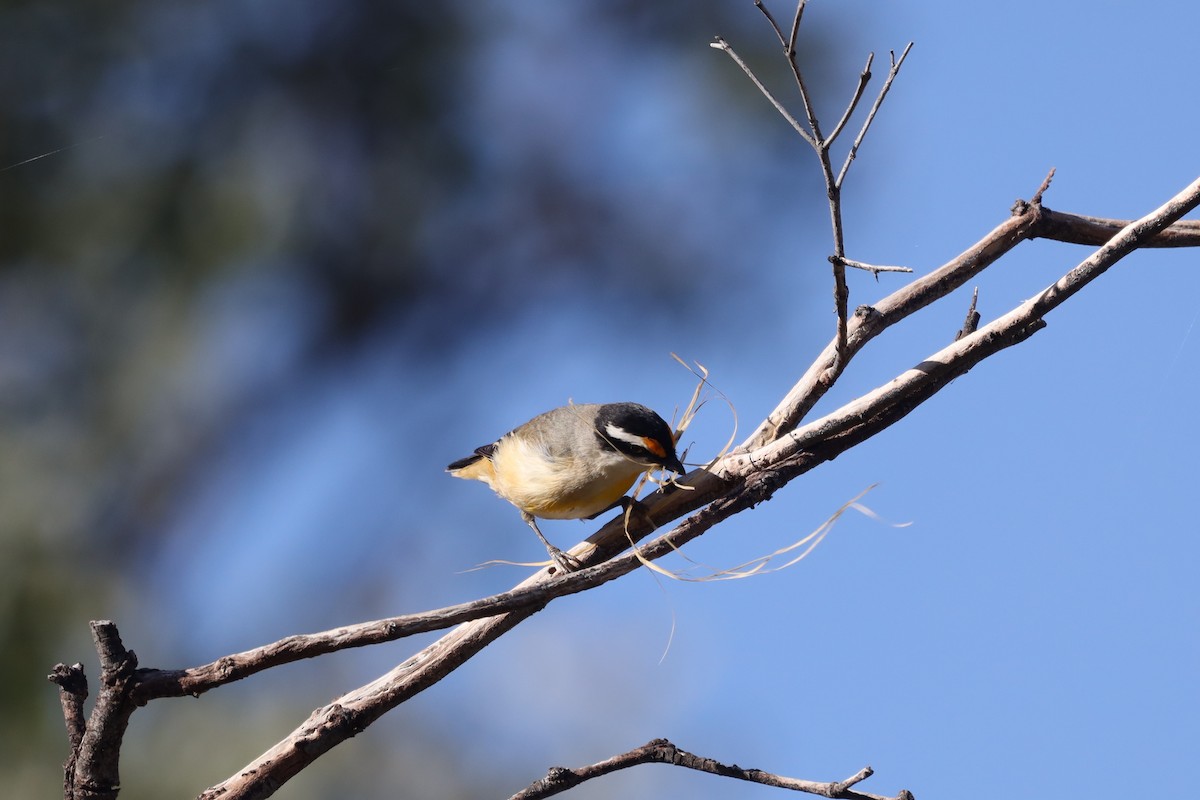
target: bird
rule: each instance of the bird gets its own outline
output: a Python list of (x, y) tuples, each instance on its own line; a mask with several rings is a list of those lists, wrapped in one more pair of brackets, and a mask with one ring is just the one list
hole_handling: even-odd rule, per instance
[(445, 470), (455, 477), (483, 481), (500, 497), (514, 505), (545, 546), (551, 558), (564, 574), (580, 567), (578, 560), (551, 544), (538, 528), (536, 519), (589, 519), (628, 501), (624, 496), (639, 475), (649, 470), (664, 469), (682, 476), (686, 471), (675, 451), (675, 437), (669, 425), (653, 410), (633, 402), (599, 404), (570, 404), (544, 412), (462, 459), (454, 461)]

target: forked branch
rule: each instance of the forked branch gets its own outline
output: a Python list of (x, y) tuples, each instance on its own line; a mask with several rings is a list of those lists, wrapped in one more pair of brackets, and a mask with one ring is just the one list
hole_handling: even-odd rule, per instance
[(557, 767), (550, 769), (545, 777), (512, 796), (509, 800), (538, 800), (564, 792), (585, 782), (623, 769), (646, 764), (669, 764), (723, 777), (832, 798), (847, 800), (912, 800), (912, 795), (905, 789), (892, 798), (855, 791), (853, 787), (875, 774), (869, 766), (841, 782), (821, 782), (792, 778), (756, 769), (745, 769), (735, 765), (726, 764), (682, 750), (666, 739), (655, 739), (640, 747), (594, 764), (573, 769)]
[(855, 158), (864, 138), (898, 74), (900, 69), (912, 48), (914, 43), (910, 41), (903, 50), (899, 59), (896, 58), (894, 51), (890, 52), (890, 66), (888, 75), (846, 157), (835, 183), (840, 188)]
[[(813, 149), (820, 164), (829, 206), (833, 241), (833, 252), (829, 258), (833, 269), (836, 322), (835, 351), (838, 357), (822, 375), (821, 380), (827, 387), (837, 380), (849, 357), (848, 348), (849, 322), (848, 316), (849, 294), (845, 270), (847, 266), (860, 266), (860, 262), (845, 258), (844, 229), (841, 204), (841, 187), (861, 144), (913, 44), (908, 43), (898, 60), (893, 50), (888, 75), (846, 157), (839, 172), (835, 176), (830, 155), (831, 146), (845, 127), (861, 99), (870, 80), (874, 53), (870, 54), (844, 113), (828, 137), (823, 135), (810, 93), (798, 61), (795, 45), (800, 23), (806, 3), (802, 0), (797, 7), (789, 36), (785, 39), (782, 29), (767, 8), (756, 0), (755, 5), (761, 11), (784, 48), (784, 55), (795, 80), (807, 121), (801, 124), (764, 85), (758, 77), (723, 38), (717, 37), (711, 46), (727, 53), (775, 108)], [(903, 271), (902, 268), (866, 268), (872, 272)]]

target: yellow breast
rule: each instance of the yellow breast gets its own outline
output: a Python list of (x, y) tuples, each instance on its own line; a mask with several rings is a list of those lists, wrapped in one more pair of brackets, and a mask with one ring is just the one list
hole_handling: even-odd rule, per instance
[(476, 478), (489, 484), (497, 494), (528, 514), (547, 519), (577, 519), (590, 517), (610, 507), (628, 491), (637, 477), (646, 467), (614, 453), (588, 463), (562, 458), (552, 459), (546, 451), (536, 443), (510, 438), (502, 442), (490, 458), (490, 468)]

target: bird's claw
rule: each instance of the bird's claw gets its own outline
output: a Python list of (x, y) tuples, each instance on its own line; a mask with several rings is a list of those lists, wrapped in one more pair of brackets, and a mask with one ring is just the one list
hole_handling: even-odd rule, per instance
[(552, 560), (559, 570), (560, 574), (564, 574), (576, 571), (582, 568), (583, 564), (578, 558), (551, 545), (548, 548), (548, 552)]

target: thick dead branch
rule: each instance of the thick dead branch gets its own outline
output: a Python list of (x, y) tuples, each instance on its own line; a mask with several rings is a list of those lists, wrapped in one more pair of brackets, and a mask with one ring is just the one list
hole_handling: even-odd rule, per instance
[(539, 609), (532, 608), (464, 624), (376, 680), (339, 698), (329, 705), (316, 709), (300, 727), (234, 776), (202, 793), (199, 798), (263, 798), (271, 796), (288, 780), (333, 747), (360, 732), (386, 712), (433, 684)]
[[(1075, 244), (1097, 246), (1106, 242), (1127, 225), (1129, 221), (1078, 215), (1056, 211), (1043, 207), (1041, 211), (1041, 219), (1036, 233), (1036, 237)], [(1200, 246), (1200, 220), (1180, 220), (1139, 246), (1150, 248), (1175, 248)]]
[(912, 795), (904, 789), (893, 798), (858, 792), (852, 788), (873, 774), (873, 770), (868, 766), (849, 778), (839, 782), (821, 782), (792, 778), (756, 769), (748, 769), (726, 764), (682, 750), (666, 739), (655, 739), (640, 747), (597, 763), (575, 769), (551, 768), (545, 777), (512, 796), (509, 800), (537, 800), (564, 792), (585, 782), (620, 770), (645, 764), (670, 764), (714, 775), (827, 797), (848, 800), (911, 800)]
[(64, 768), (64, 796), (70, 800), (116, 799), (120, 789), (119, 768), (120, 750), (130, 717), (137, 705), (132, 696), (137, 660), (133, 652), (125, 649), (115, 625), (108, 621), (91, 622), (93, 638), (101, 666), (100, 689), (90, 717), (85, 724), (81, 705), (88, 694), (81, 664), (66, 668), (60, 664), (48, 678), (59, 686), (72, 752)]

